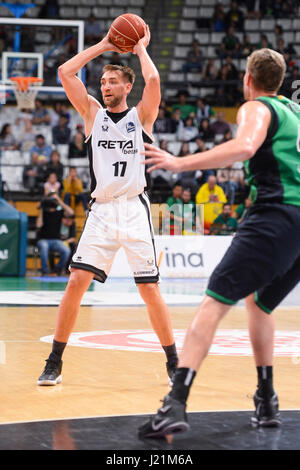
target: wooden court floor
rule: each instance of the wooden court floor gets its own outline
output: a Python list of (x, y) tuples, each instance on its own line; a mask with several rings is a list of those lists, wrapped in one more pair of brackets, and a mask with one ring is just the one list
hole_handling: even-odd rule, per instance
[[(66, 348), (63, 359), (63, 383), (54, 387), (37, 387), (36, 381), (42, 370), (51, 348), (50, 344), (40, 341), (41, 337), (54, 334), (57, 307), (9, 307), (1, 306), (0, 311), (0, 339), (6, 355), (0, 362), (0, 401), (1, 405), (0, 423), (83, 417), (142, 414), (153, 413), (160, 405), (160, 401), (168, 390), (164, 353), (153, 352), (121, 351), (93, 349), (70, 346)], [(217, 356), (209, 355), (196, 377), (188, 405), (188, 411), (235, 410), (253, 410), (252, 396), (256, 386), (256, 373), (252, 357), (236, 356)], [(74, 331), (149, 329), (150, 325), (145, 307), (82, 307)], [(291, 357), (275, 357), (275, 388), (279, 396), (281, 409), (300, 409), (300, 361), (293, 361)], [(299, 307), (281, 307), (275, 312), (278, 330), (299, 331)], [(234, 307), (219, 325), (224, 329), (247, 329), (246, 310), (242, 307)], [(194, 315), (196, 307), (192, 306), (186, 307), (170, 307), (174, 329), (186, 329)]]

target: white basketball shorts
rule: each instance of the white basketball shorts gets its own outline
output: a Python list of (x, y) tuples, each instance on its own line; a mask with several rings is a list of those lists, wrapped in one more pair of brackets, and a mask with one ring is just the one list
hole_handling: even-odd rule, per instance
[(136, 283), (155, 283), (159, 281), (159, 272), (156, 257), (153, 228), (151, 218), (149, 199), (144, 193), (132, 198), (121, 197), (108, 202), (96, 202), (92, 203), (90, 211), (85, 223), (76, 251), (73, 256), (69, 267), (81, 269), (94, 273), (94, 279), (104, 283), (109, 273), (116, 253), (122, 246), (125, 252)]

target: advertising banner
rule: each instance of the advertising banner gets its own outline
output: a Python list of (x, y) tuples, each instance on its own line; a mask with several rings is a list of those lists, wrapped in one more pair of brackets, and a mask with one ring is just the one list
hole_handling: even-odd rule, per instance
[[(167, 278), (194, 278), (209, 277), (210, 275), (225, 253), (232, 240), (232, 236), (157, 236), (155, 241), (157, 260), (159, 265), (160, 275)], [(132, 273), (124, 251), (121, 247), (116, 256), (110, 272), (110, 277), (132, 277)]]

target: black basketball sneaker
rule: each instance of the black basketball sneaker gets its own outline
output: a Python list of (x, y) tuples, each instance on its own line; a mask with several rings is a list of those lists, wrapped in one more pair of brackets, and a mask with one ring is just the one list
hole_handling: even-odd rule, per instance
[(62, 377), (61, 373), (62, 369), (62, 364), (63, 364), (62, 360), (58, 363), (53, 361), (49, 359), (47, 359), (45, 368), (42, 374), (39, 378), (37, 382), (37, 385), (54, 385), (58, 384), (62, 382)]
[(186, 404), (179, 401), (173, 398), (168, 394), (163, 401), (163, 406), (158, 410), (156, 415), (139, 428), (138, 436), (141, 438), (160, 438), (168, 435), (187, 431), (190, 427), (187, 421), (186, 408)]
[(256, 391), (254, 398), (255, 411), (254, 415), (251, 419), (251, 423), (256, 426), (269, 427), (274, 427), (279, 426), (281, 422), (279, 418), (280, 414), (278, 408), (279, 406), (277, 394), (275, 393), (269, 398), (264, 398), (260, 397)]

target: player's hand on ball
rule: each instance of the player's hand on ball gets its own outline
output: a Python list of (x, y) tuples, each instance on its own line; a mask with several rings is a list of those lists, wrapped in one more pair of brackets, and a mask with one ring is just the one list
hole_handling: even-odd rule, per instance
[(104, 45), (105, 48), (107, 52), (109, 51), (118, 52), (119, 54), (123, 54), (127, 52), (125, 51), (123, 51), (116, 46), (110, 39), (108, 34), (100, 41), (102, 45)]
[(150, 33), (150, 29), (148, 25), (146, 23), (144, 26), (144, 35), (133, 48), (132, 52), (133, 54), (137, 54), (138, 50), (142, 44), (146, 49), (149, 44), (151, 36)]
[(161, 168), (177, 173), (181, 171), (180, 166), (180, 158), (176, 157), (169, 153), (161, 149), (149, 144), (145, 143), (145, 152), (143, 152), (148, 158), (143, 162), (147, 165), (153, 165), (147, 169), (147, 172), (150, 173), (155, 170)]

